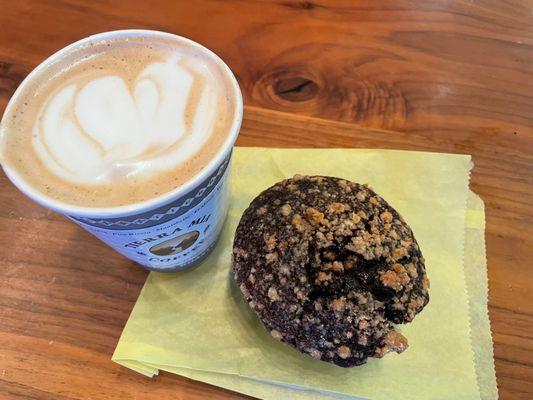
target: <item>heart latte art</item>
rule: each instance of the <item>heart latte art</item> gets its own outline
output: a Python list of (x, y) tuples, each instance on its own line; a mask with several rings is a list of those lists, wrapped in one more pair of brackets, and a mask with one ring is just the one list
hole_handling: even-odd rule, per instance
[(229, 70), (218, 58), (204, 48), (177, 40), (136, 37), (126, 39), (91, 43), (69, 52), (35, 73), (2, 120), (0, 143), (2, 166), (13, 169), (30, 185), (56, 199), (72, 204), (87, 206), (117, 206), (149, 199), (169, 191), (191, 179), (215, 156), (234, 128), (238, 90)]
[(72, 83), (61, 88), (49, 98), (40, 111), (38, 119), (33, 129), (33, 145), (43, 164), (55, 174), (72, 183), (109, 183), (140, 174), (147, 176), (155, 172), (167, 170), (179, 165), (198, 152), (211, 134), (218, 109), (216, 93), (203, 83), (210, 80), (207, 71), (204, 76), (198, 71), (190, 70), (181, 65), (178, 59), (173, 58), (163, 62), (154, 62), (143, 69), (132, 83), (128, 84), (123, 77), (116, 75), (105, 75), (81, 84)]

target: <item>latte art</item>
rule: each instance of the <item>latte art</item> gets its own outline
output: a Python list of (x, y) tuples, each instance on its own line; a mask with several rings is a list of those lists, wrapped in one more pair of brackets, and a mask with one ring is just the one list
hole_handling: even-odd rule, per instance
[(230, 70), (219, 58), (204, 47), (180, 37), (138, 32), (101, 40), (88, 40), (50, 59), (32, 73), (31, 79), (26, 80), (7, 109), (0, 125), (0, 162), (29, 186), (49, 197), (72, 205), (106, 208), (136, 203), (163, 195), (189, 182), (212, 162), (227, 145), (226, 141), (234, 141), (241, 116), (236, 110), (242, 103), (238, 86)]
[[(72, 183), (98, 184), (111, 182), (140, 174), (148, 175), (158, 171), (170, 169), (182, 163), (196, 153), (203, 145), (211, 133), (217, 110), (216, 92), (208, 90), (205, 81), (209, 84), (212, 79), (207, 71), (192, 71), (181, 65), (179, 59), (174, 58), (148, 65), (129, 86), (121, 76), (103, 76), (81, 85), (71, 84), (60, 89), (45, 104), (33, 129), (33, 145), (43, 164), (55, 174)], [(197, 95), (191, 95), (193, 88)]]

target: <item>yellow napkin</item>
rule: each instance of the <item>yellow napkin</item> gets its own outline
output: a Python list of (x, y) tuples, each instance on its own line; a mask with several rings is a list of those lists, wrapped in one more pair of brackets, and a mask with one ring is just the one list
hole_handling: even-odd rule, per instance
[[(493, 359), (492, 339), (490, 333), (490, 324), (487, 311), (487, 277), (484, 234), (485, 222), (483, 202), (474, 193), (469, 192), (466, 225), (466, 236), (464, 253), (467, 288), (469, 292), (469, 305), (472, 324), (471, 337), (473, 341), (475, 367), (481, 399), (485, 400), (498, 399)], [(263, 399), (321, 400), (331, 400), (348, 397), (339, 397), (333, 394), (323, 394), (308, 390), (295, 390), (277, 385), (235, 375), (216, 373), (183, 368), (169, 367), (166, 370), (186, 377), (240, 392)], [(129, 365), (129, 360), (121, 363), (127, 366)]]
[(465, 274), (469, 299), (469, 307), (471, 327), (471, 337), (474, 354), (476, 374), (482, 400), (497, 399), (498, 395), (493, 357), (493, 349), (487, 303), (488, 297), (486, 249), (485, 244), (485, 217), (484, 204), (478, 196), (470, 192), (467, 208), (465, 232), (465, 247), (464, 256)]
[[(222, 238), (214, 252), (198, 269), (171, 275), (151, 273), (127, 324), (113, 357), (115, 361), (150, 376), (162, 369), (268, 399), (290, 398), (299, 399), (324, 399), (339, 394), (352, 398), (469, 399), (480, 398), (475, 369), (475, 350), (471, 348), (467, 290), (463, 268), (463, 247), (465, 243), (465, 220), (470, 162), (470, 156), (412, 152), (346, 149), (303, 150), (235, 148), (232, 181), (232, 205)], [(230, 275), (230, 250), (235, 227), (243, 210), (255, 195), (275, 182), (296, 173), (331, 175), (368, 183), (401, 213), (413, 229), (427, 261), (427, 267), (432, 286), (430, 303), (414, 322), (401, 328), (410, 341), (410, 348), (401, 355), (390, 355), (380, 360), (371, 360), (363, 367), (344, 369), (312, 359), (281, 343), (273, 341), (244, 301)], [(483, 311), (483, 301), (469, 302)], [(490, 332), (484, 324), (485, 339)], [(492, 358), (483, 365), (493, 366)], [(480, 283), (486, 289), (486, 276)]]

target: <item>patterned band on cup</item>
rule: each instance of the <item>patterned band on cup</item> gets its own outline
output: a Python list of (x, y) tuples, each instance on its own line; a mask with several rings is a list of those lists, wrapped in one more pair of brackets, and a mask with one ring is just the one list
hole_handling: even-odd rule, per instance
[(223, 176), (228, 166), (231, 156), (231, 152), (212, 175), (204, 180), (200, 185), (183, 196), (155, 209), (146, 212), (125, 217), (113, 218), (93, 218), (70, 216), (70, 218), (93, 227), (102, 228), (109, 230), (129, 230), (146, 228), (162, 224), (183, 214), (195, 207), (212, 191)]

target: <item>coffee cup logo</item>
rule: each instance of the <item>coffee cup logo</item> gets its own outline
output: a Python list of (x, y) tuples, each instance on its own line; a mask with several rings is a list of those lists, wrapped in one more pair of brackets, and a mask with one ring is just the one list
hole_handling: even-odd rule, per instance
[(193, 231), (178, 236), (158, 244), (150, 248), (149, 251), (153, 254), (159, 256), (167, 256), (176, 254), (181, 252), (190, 247), (195, 243), (199, 236), (199, 231)]

